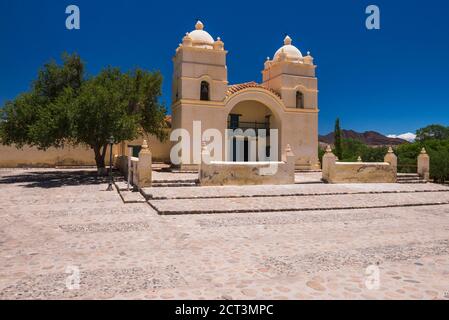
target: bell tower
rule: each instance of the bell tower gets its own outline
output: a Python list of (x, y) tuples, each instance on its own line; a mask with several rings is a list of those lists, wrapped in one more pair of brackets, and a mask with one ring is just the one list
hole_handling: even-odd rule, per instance
[(263, 77), (263, 85), (278, 92), (281, 96), (284, 103), (287, 108), (310, 109), (317, 109), (318, 103), (317, 79), (315, 75), (316, 66), (314, 65), (313, 58), (309, 53), (304, 57), (300, 51), (296, 47), (292, 45), (292, 39), (287, 35), (284, 40), (284, 45), (275, 54), (273, 60), (266, 59), (264, 70), (262, 71)]
[(174, 68), (172, 97), (173, 105), (183, 100), (217, 101), (223, 101), (225, 97), (228, 82), (227, 81), (226, 52), (224, 49), (224, 44), (219, 37), (215, 42), (210, 34), (205, 31), (203, 23), (199, 21), (195, 25), (195, 30), (186, 34), (176, 51), (175, 57), (173, 59)]
[[(178, 165), (181, 169), (197, 169), (201, 158), (201, 141), (192, 141), (205, 130), (214, 128), (224, 131), (225, 123), (220, 117), (224, 104), (228, 87), (226, 59), (227, 52), (224, 48), (224, 44), (220, 38), (214, 40), (210, 34), (204, 30), (204, 24), (199, 20), (195, 26), (195, 30), (185, 35), (176, 51), (173, 61), (174, 69), (172, 87), (172, 130), (180, 129), (187, 130), (192, 138), (190, 142), (189, 155), (185, 155), (185, 147), (182, 151), (182, 163)], [(194, 125), (201, 124), (201, 129), (195, 129)]]
[(318, 116), (319, 112), (318, 105), (318, 81), (316, 75), (316, 66), (313, 58), (308, 51), (307, 56), (303, 56), (299, 49), (292, 45), (292, 39), (287, 35), (284, 40), (284, 44), (275, 54), (272, 60), (268, 58), (265, 63), (262, 73), (263, 77), (263, 86), (278, 93), (281, 97), (283, 103), (285, 107), (285, 111), (289, 116), (283, 120), (283, 125), (284, 129), (281, 133), (282, 140), (284, 144), (290, 144), (296, 157), (295, 165), (296, 169), (306, 170), (319, 168), (318, 159)]

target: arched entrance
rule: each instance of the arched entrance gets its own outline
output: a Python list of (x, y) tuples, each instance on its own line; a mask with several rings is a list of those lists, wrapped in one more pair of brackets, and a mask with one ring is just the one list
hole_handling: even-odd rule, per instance
[[(254, 100), (244, 100), (235, 104), (228, 115), (227, 124), (227, 129), (232, 131), (232, 135), (229, 139), (228, 151), (227, 153), (228, 161), (239, 162), (265, 161), (271, 157), (278, 158), (278, 150), (273, 150), (271, 141), (277, 137), (271, 137), (270, 132), (271, 129), (280, 129), (280, 124), (278, 119), (268, 107), (261, 102)], [(274, 156), (273, 152), (277, 153)]]

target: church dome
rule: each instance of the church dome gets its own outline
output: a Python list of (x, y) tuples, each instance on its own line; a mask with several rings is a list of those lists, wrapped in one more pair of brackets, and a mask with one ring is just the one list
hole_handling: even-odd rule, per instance
[(287, 35), (284, 40), (284, 46), (283, 46), (275, 53), (273, 61), (274, 60), (275, 61), (279, 59), (284, 54), (286, 58), (286, 60), (292, 61), (296, 61), (298, 62), (302, 60), (303, 56), (299, 49), (292, 45), (292, 39)]
[(192, 41), (192, 46), (202, 48), (212, 49), (213, 48), (214, 40), (210, 34), (204, 30), (204, 26), (202, 22), (198, 21), (195, 26), (195, 30), (191, 32), (188, 34)]

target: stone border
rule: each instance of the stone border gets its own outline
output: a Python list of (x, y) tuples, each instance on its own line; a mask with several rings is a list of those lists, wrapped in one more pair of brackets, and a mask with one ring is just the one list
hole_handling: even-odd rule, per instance
[(231, 199), (248, 198), (285, 197), (292, 197), (315, 196), (327, 196), (350, 195), (375, 194), (394, 194), (417, 193), (447, 192), (449, 192), (449, 189), (437, 189), (433, 190), (429, 190), (391, 191), (368, 191), (346, 192), (338, 192), (316, 193), (303, 193), (281, 194), (268, 195), (268, 194), (239, 195), (233, 196), (209, 196), (187, 197), (175, 197), (171, 198), (165, 197), (153, 197), (149, 194), (142, 191), (142, 195), (149, 200), (183, 200), (206, 199)]
[(449, 205), (449, 201), (443, 202), (435, 202), (415, 204), (384, 205), (368, 206), (329, 207), (321, 208), (293, 208), (271, 209), (242, 209), (234, 210), (236, 209), (228, 210), (202, 210), (180, 211), (161, 211), (149, 201), (147, 203), (160, 215), (186, 215), (209, 214), (222, 214), (245, 213), (265, 213), (288, 212), (295, 212), (318, 211), (324, 211), (347, 210), (370, 209), (397, 208), (404, 207), (415, 207), (432, 206)]
[[(115, 189), (119, 195), (124, 204), (131, 204), (144, 203), (147, 201), (145, 197), (141, 192), (142, 191), (137, 192), (129, 191), (126, 189), (121, 188), (118, 184), (118, 182), (114, 180), (114, 183)], [(137, 200), (136, 199), (126, 199), (128, 195), (132, 195), (136, 198), (142, 198)]]

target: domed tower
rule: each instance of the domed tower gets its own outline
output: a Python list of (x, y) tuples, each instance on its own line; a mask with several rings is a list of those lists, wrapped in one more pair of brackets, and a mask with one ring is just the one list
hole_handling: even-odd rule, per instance
[(223, 101), (227, 88), (227, 79), (226, 56), (227, 52), (224, 49), (224, 44), (219, 37), (215, 42), (209, 33), (204, 30), (204, 26), (202, 22), (198, 21), (195, 26), (195, 30), (186, 34), (176, 51), (175, 57), (173, 58), (174, 68), (172, 97), (173, 105), (182, 100), (219, 101)]
[[(215, 41), (210, 34), (204, 30), (204, 24), (198, 20), (194, 30), (186, 34), (176, 51), (173, 61), (174, 69), (172, 87), (172, 130), (181, 128), (187, 130), (192, 138), (195, 134), (194, 129), (194, 123), (201, 123), (202, 131), (211, 128), (220, 128), (224, 125), (216, 112), (218, 107), (223, 107), (228, 87), (226, 60), (227, 51), (224, 50), (224, 44), (219, 37)], [(180, 168), (197, 168), (201, 160), (201, 145), (196, 148), (194, 143), (190, 152), (188, 164), (181, 163)]]
[(287, 35), (284, 40), (284, 44), (275, 54), (272, 60), (268, 58), (262, 71), (263, 77), (263, 86), (278, 93), (281, 97), (286, 111), (289, 115), (288, 120), (284, 121), (286, 127), (282, 133), (283, 141), (288, 142), (294, 150), (294, 152), (298, 157), (296, 164), (297, 169), (313, 169), (318, 168), (318, 157), (317, 153), (318, 147), (318, 98), (317, 79), (315, 73), (316, 66), (314, 65), (313, 58), (309, 52), (304, 57), (298, 48), (292, 45), (292, 39)]
[(275, 54), (272, 60), (267, 59), (263, 73), (263, 84), (268, 88), (277, 91), (281, 96), (284, 103), (287, 108), (292, 108), (312, 110), (317, 109), (318, 100), (317, 99), (317, 79), (315, 76), (315, 71), (316, 67), (313, 62), (313, 58), (309, 53), (304, 57), (299, 49), (292, 45), (292, 39), (287, 35), (284, 40), (284, 44)]

